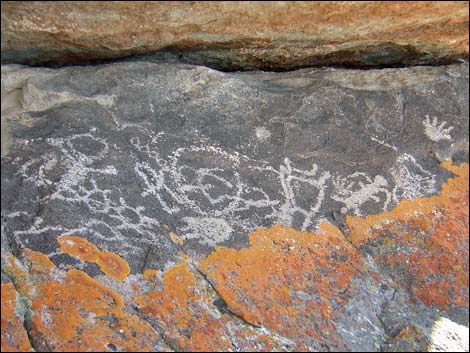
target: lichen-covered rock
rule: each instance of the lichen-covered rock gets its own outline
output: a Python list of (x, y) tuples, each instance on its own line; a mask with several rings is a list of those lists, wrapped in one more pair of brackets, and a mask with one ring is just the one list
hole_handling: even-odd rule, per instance
[(187, 262), (181, 262), (163, 274), (162, 282), (164, 286), (164, 290), (154, 290), (137, 297), (136, 302), (139, 308), (146, 318), (163, 332), (166, 340), (171, 346), (183, 351), (229, 351), (234, 349), (238, 351), (297, 351), (306, 349), (306, 345), (300, 340), (295, 341), (286, 339), (276, 334), (276, 330), (270, 331), (249, 325), (218, 307), (220, 300), (217, 294), (201, 276), (196, 269), (191, 269)]
[(2, 142), (2, 270), (7, 318), (2, 323), (2, 348), (48, 350), (203, 350), (304, 351), (310, 350), (397, 351), (444, 347), (464, 349), (466, 340), (455, 327), (468, 326), (468, 175), (468, 63), (446, 66), (375, 70), (308, 69), (286, 73), (223, 73), (197, 66), (132, 62), (89, 67), (69, 67), (56, 70), (7, 65), (2, 67), (2, 135), (8, 138)]
[(1, 41), (2, 63), (42, 63), (50, 61), (66, 63), (98, 59), (110, 59), (139, 54), (158, 53), (156, 57), (169, 58), (175, 57), (191, 62), (229, 70), (272, 69), (285, 69), (317, 65), (379, 66), (447, 62), (468, 55), (469, 41), (469, 2), (458, 1), (373, 2), (352, 1), (348, 2), (309, 1), (293, 2), (133, 2), (129, 1), (113, 2), (55, 2), (38, 1), (34, 2), (1, 2)]
[(81, 237), (64, 235), (57, 238), (60, 245), (61, 252), (77, 257), (82, 260), (97, 263), (101, 270), (109, 276), (115, 279), (122, 281), (126, 279), (130, 271), (130, 269), (128, 265), (122, 258), (111, 252), (103, 251), (105, 252), (99, 251), (95, 245), (90, 243), (87, 239)]
[(468, 212), (469, 200), (467, 181), (469, 180), (468, 165), (454, 166), (448, 164), (444, 166), (458, 176), (444, 185), (441, 195), (412, 201), (406, 199), (390, 212), (369, 216), (364, 219), (357, 217), (346, 219), (351, 230), (350, 237), (351, 242), (371, 256), (400, 283), (426, 304), (436, 306), (443, 310), (448, 310), (453, 305), (468, 306), (469, 292), (469, 265), (467, 260), (469, 249), (469, 216)]
[(27, 333), (23, 325), (24, 318), (21, 317), (21, 313), (17, 309), (20, 305), (17, 293), (12, 283), (2, 283), (1, 288), (1, 352), (21, 352), (34, 351), (29, 341)]
[[(27, 299), (31, 304), (30, 308), (31, 314), (27, 320), (33, 345), (38, 351), (117, 351), (147, 351), (154, 350), (164, 345), (161, 339), (148, 323), (133, 315), (123, 310), (124, 302), (120, 295), (111, 289), (104, 286), (80, 270), (72, 269), (66, 272), (58, 270), (44, 254), (27, 249), (22, 253), (25, 269), (15, 257), (7, 257), (8, 265), (3, 268), (14, 280), (22, 297)], [(2, 329), (2, 342), (4, 337)]]
[[(374, 281), (361, 271), (362, 260), (358, 252), (346, 239), (337, 228), (324, 224), (322, 232), (318, 234), (296, 231), (292, 229), (279, 226), (250, 233), (250, 248), (238, 251), (228, 248), (220, 248), (203, 261), (200, 266), (232, 312), (242, 317), (251, 324), (264, 326), (297, 342), (302, 342), (316, 350), (330, 349), (339, 350), (347, 349), (347, 343), (342, 341), (336, 329), (337, 316), (345, 306), (346, 302), (356, 296), (356, 285), (361, 282)], [(361, 318), (357, 317), (358, 321), (356, 325), (364, 324)]]

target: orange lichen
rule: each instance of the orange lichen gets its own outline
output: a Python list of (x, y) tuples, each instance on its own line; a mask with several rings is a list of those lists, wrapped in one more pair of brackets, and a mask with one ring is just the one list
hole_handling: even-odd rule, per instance
[(82, 260), (87, 261), (95, 262), (100, 252), (97, 247), (86, 239), (78, 236), (72, 236), (64, 235), (57, 238), (57, 240), (60, 246), (60, 250), (64, 253), (77, 257)]
[(469, 167), (466, 162), (454, 167), (451, 162), (445, 162), (442, 166), (457, 175), (442, 186), (442, 190), (438, 195), (411, 200), (403, 200), (393, 210), (376, 215), (365, 217), (348, 217), (346, 221), (351, 230), (350, 239), (353, 244), (373, 254), (376, 261), (389, 269), (394, 277), (427, 305), (435, 305), (443, 310), (448, 310), (451, 304), (469, 306), (468, 262), (469, 258)]
[(77, 257), (82, 260), (97, 263), (100, 268), (104, 273), (113, 278), (122, 281), (126, 279), (130, 272), (130, 268), (126, 261), (119, 256), (111, 252), (101, 252), (96, 246), (85, 239), (77, 236), (68, 236), (64, 235), (57, 238), (57, 240), (60, 246), (60, 250), (64, 253)]
[(55, 266), (50, 260), (47, 256), (40, 252), (30, 250), (25, 248), (24, 253), (26, 256), (26, 262), (29, 266), (29, 270), (31, 274), (40, 274), (42, 275), (49, 274), (51, 270), (55, 268)]
[(184, 245), (184, 243), (183, 239), (176, 235), (175, 233), (171, 232), (170, 231), (169, 235), (172, 242), (177, 245), (182, 246)]
[(140, 291), (140, 287), (136, 284), (134, 283), (130, 283), (130, 286), (134, 292), (139, 293)]
[(249, 235), (250, 248), (238, 251), (220, 246), (200, 264), (201, 270), (205, 272), (232, 312), (243, 317), (247, 321), (256, 325), (262, 325), (285, 336), (298, 339), (303, 342), (308, 342), (313, 338), (335, 344), (341, 344), (335, 341), (334, 328), (331, 324), (337, 312), (332, 305), (342, 305), (355, 293), (351, 283), (351, 278), (356, 275), (360, 275), (359, 267), (363, 261), (355, 248), (348, 243), (337, 228), (324, 222), (321, 226), (323, 234), (318, 234), (298, 231), (291, 228), (278, 225), (271, 228), (258, 230)]
[(158, 271), (157, 271), (153, 269), (146, 269), (143, 274), (144, 278), (148, 281), (154, 283), (157, 281), (158, 275)]
[[(220, 312), (213, 303), (214, 299), (205, 281), (201, 281), (191, 270), (185, 262), (178, 264), (166, 272), (163, 277), (164, 290), (156, 291), (137, 297), (136, 302), (144, 314), (159, 327), (166, 336), (166, 340), (179, 349), (191, 351), (226, 351), (236, 349), (247, 351), (280, 351), (282, 347), (264, 332), (260, 332), (252, 327), (245, 325), (241, 325), (231, 316)], [(159, 272), (149, 269), (144, 271), (144, 277), (151, 282), (155, 282)], [(305, 350), (304, 345), (294, 345), (293, 349)]]
[(98, 256), (96, 262), (100, 267), (103, 272), (109, 276), (120, 281), (124, 281), (130, 273), (130, 268), (126, 261), (117, 255), (111, 252), (101, 252)]
[(19, 352), (34, 351), (30, 343), (22, 322), (15, 313), (15, 310), (17, 305), (16, 292), (12, 283), (1, 284), (1, 352)]
[(429, 339), (425, 336), (424, 332), (413, 324), (407, 324), (395, 335), (389, 339), (387, 345), (394, 347), (400, 347), (400, 351), (413, 352), (425, 352), (429, 351)]
[(179, 263), (163, 275), (163, 282), (165, 286), (165, 291), (154, 291), (150, 293), (136, 298), (136, 302), (140, 307), (143, 313), (157, 320), (159, 325), (163, 328), (168, 340), (175, 346), (183, 350), (200, 351), (229, 350), (231, 345), (223, 326), (221, 322), (214, 317), (206, 310), (202, 292), (198, 289), (196, 279), (186, 263)]
[[(151, 351), (160, 341), (158, 334), (145, 322), (136, 316), (128, 313), (124, 310), (124, 302), (119, 294), (90, 277), (86, 273), (74, 269), (65, 273), (47, 263), (47, 257), (41, 253), (25, 250), (23, 259), (30, 269), (42, 269), (34, 274), (30, 274), (20, 264), (17, 260), (9, 260), (9, 265), (5, 266), (5, 271), (14, 278), (16, 283), (22, 290), (24, 296), (31, 301), (31, 335), (40, 349), (51, 351), (111, 351), (117, 349), (127, 351)], [(51, 269), (48, 274), (46, 268)]]

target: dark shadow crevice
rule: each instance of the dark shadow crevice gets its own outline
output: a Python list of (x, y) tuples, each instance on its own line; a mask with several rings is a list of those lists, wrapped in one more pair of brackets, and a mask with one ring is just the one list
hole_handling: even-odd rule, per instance
[(94, 52), (84, 49), (78, 52), (64, 51), (58, 51), (54, 53), (44, 53), (40, 56), (29, 59), (19, 60), (11, 59), (15, 57), (24, 57), (25, 53), (7, 53), (2, 60), (2, 64), (15, 63), (35, 67), (58, 68), (70, 66), (92, 66), (122, 62), (132, 62), (136, 61), (178, 64), (186, 64), (204, 66), (223, 72), (249, 71), (286, 72), (300, 69), (311, 68), (329, 67), (341, 69), (355, 69), (366, 70), (371, 69), (402, 68), (414, 66), (438, 66), (454, 64), (468, 59), (468, 55), (445, 53), (435, 53), (423, 52), (410, 45), (400, 45), (391, 42), (365, 45), (359, 45), (341, 49), (325, 54), (308, 54), (315, 51), (315, 45), (299, 48), (292, 48), (260, 47), (237, 44), (217, 43), (210, 45), (176, 45), (168, 46), (157, 51), (132, 53), (126, 52)]

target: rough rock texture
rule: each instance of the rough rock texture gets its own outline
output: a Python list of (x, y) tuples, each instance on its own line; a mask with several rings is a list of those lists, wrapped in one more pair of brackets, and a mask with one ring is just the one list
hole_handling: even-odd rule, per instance
[(416, 351), (449, 347), (468, 351), (469, 260), (468, 63), (436, 67), (372, 70), (307, 69), (286, 73), (223, 73), (199, 66), (131, 62), (89, 67), (50, 69), (10, 65), (2, 66), (2, 350), (102, 351), (140, 350), (369, 351)]
[(86, 60), (109, 59), (139, 54), (158, 53), (154, 58), (177, 59), (227, 70), (250, 70), (255, 68), (278, 70), (318, 65), (372, 66), (403, 65), (451, 62), (462, 56), (469, 57), (469, 5), (467, 1), (381, 2), (318, 2), (314, 1), (296, 2), (124, 2), (55, 2), (37, 1), (33, 2), (1, 2), (1, 41), (2, 63), (21, 63), (34, 64), (54, 61), (60, 63), (81, 62)]

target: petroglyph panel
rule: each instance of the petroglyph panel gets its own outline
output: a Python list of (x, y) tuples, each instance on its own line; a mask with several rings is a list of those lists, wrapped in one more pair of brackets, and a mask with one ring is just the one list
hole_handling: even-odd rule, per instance
[(363, 216), (389, 210), (401, 200), (434, 195), (452, 174), (439, 166), (438, 154), (445, 154), (459, 161), (468, 160), (468, 63), (446, 67), (387, 70), (392, 77), (408, 72), (407, 80), (391, 85), (383, 71), (373, 82), (365, 83), (362, 72), (343, 70), (303, 70), (287, 73), (223, 73), (197, 66), (141, 63), (121, 63), (93, 67), (72, 67), (55, 70), (8, 66), (2, 68), (2, 94), (18, 93), (18, 103), (7, 115), (11, 140), (7, 153), (2, 159), (2, 213), (5, 235), (18, 244), (42, 251), (59, 264), (63, 256), (53, 241), (59, 235), (79, 235), (91, 240), (104, 250), (114, 251), (127, 260), (134, 271), (150, 264), (161, 269), (175, 263), (179, 245), (170, 240), (170, 231), (184, 240), (183, 247), (192, 256), (202, 258), (214, 245), (247, 246), (247, 233), (277, 224), (304, 231), (316, 231), (323, 220), (341, 223), (341, 215)]

